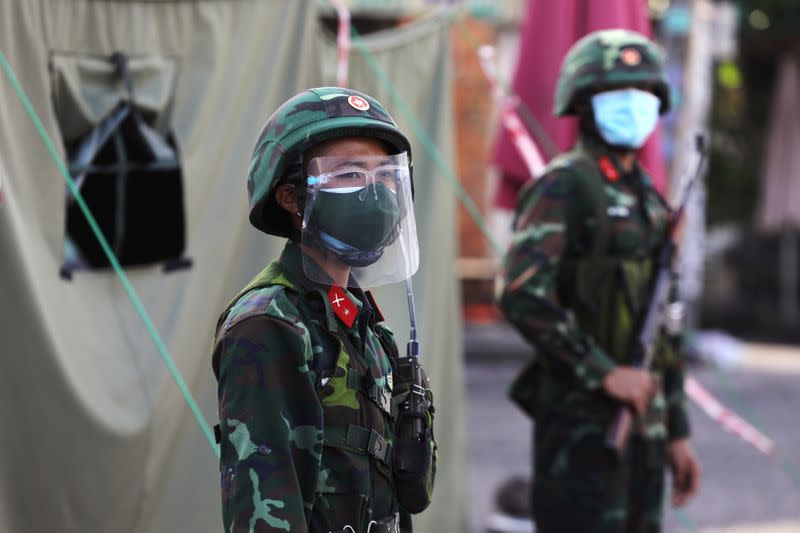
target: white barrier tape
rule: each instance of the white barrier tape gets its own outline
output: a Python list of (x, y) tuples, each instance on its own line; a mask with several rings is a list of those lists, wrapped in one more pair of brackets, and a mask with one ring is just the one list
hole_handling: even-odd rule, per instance
[(342, 87), (347, 87), (349, 74), (349, 57), (351, 45), (350, 37), (351, 13), (341, 0), (331, 0), (336, 9), (338, 17), (337, 45), (338, 49), (337, 62), (337, 86)]
[(506, 96), (501, 86), (498, 81), (498, 75), (495, 66), (494, 60), (496, 55), (494, 46), (490, 45), (481, 45), (478, 50), (478, 56), (482, 70), (491, 86), (494, 97), (499, 100), (503, 100)]
[(546, 166), (539, 150), (516, 110), (519, 104), (518, 99), (505, 94), (499, 82), (494, 63), (495, 51), (492, 45), (484, 45), (479, 48), (478, 53), (481, 67), (492, 88), (493, 95), (503, 104), (502, 117), (502, 123), (511, 135), (514, 145), (526, 166), (532, 179), (538, 177)]
[(512, 136), (512, 141), (527, 167), (532, 179), (536, 178), (544, 171), (545, 164), (539, 151), (530, 135), (518, 115), (515, 109), (516, 105), (512, 100), (507, 98), (503, 112), (503, 124)]
[(769, 438), (735, 413), (724, 406), (694, 378), (687, 376), (684, 385), (685, 392), (707, 415), (720, 424), (723, 428), (752, 445), (765, 454), (772, 454), (775, 450), (775, 443)]

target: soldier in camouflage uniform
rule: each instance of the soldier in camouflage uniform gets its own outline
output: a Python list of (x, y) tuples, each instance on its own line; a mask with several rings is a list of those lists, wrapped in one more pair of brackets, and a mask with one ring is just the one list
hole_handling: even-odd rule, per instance
[[(220, 460), (223, 521), (225, 532), (307, 532), (385, 533), (411, 530), (410, 513), (420, 512), (430, 502), (435, 466), (431, 394), (427, 391), (424, 424), (429, 453), (421, 483), (408, 482), (393, 463), (398, 408), (409, 393), (409, 384), (397, 373), (398, 350), (373, 297), (359, 287), (373, 266), (383, 264), (381, 274), (391, 271), (399, 260), (390, 253), (399, 244), (410, 253), (417, 251), (411, 205), (410, 144), (381, 105), (369, 96), (342, 88), (317, 88), (298, 94), (282, 105), (265, 124), (256, 143), (248, 176), (251, 224), (266, 233), (290, 238), (281, 256), (262, 271), (236, 296), (220, 317), (214, 339), (213, 369), (218, 381)], [(412, 273), (419, 261), (403, 257), (394, 281)]]
[[(512, 244), (505, 257), (498, 302), (509, 321), (538, 349), (536, 358), (511, 387), (512, 398), (535, 418), (532, 512), (539, 533), (640, 533), (660, 531), (665, 465), (672, 467), (673, 505), (683, 505), (696, 493), (700, 468), (688, 443), (689, 427), (684, 404), (683, 373), (677, 350), (677, 336), (663, 335), (651, 373), (631, 366), (629, 347), (638, 319), (646, 309), (655, 253), (665, 238), (669, 210), (634, 155), (655, 127), (659, 116), (670, 109), (670, 96), (661, 53), (652, 42), (635, 32), (607, 29), (590, 34), (575, 44), (565, 57), (555, 99), (555, 115), (578, 115), (580, 136), (576, 147), (552, 160), (541, 177), (521, 190), (516, 211)], [(637, 413), (633, 434), (622, 458), (605, 446), (605, 433), (620, 405), (627, 405)]]

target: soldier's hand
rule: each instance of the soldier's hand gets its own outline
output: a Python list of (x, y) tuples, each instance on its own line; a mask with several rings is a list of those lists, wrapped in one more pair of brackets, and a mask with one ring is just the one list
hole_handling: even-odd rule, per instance
[(680, 507), (686, 504), (697, 492), (702, 473), (697, 459), (687, 439), (680, 439), (670, 443), (668, 447), (668, 455), (669, 463), (672, 475), (672, 505), (675, 507)]
[(615, 398), (632, 406), (638, 415), (643, 415), (646, 411), (649, 403), (656, 391), (656, 384), (649, 372), (642, 369), (621, 366), (614, 369), (606, 376), (603, 382), (603, 388), (606, 393)]

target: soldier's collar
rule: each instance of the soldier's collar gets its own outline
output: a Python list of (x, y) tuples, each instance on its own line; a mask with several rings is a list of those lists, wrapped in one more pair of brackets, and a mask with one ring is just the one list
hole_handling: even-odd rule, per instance
[(587, 153), (596, 162), (601, 173), (608, 182), (615, 183), (627, 175), (638, 178), (645, 186), (651, 186), (651, 180), (648, 174), (642, 166), (638, 158), (635, 161), (633, 169), (627, 173), (621, 166), (616, 155), (608, 146), (595, 136), (582, 134), (577, 143), (577, 148)]
[(278, 260), (279, 263), (285, 276), (292, 281), (294, 285), (305, 290), (311, 288), (314, 284), (306, 275), (303, 269), (302, 260), (302, 252), (299, 246), (293, 240), (288, 240)]
[[(283, 271), (287, 278), (294, 282), (305, 293), (318, 292), (322, 297), (322, 301), (326, 309), (326, 315), (331, 316), (334, 312), (329, 295), (334, 282), (330, 278), (328, 283), (317, 282), (308, 277), (303, 267), (303, 253), (300, 247), (293, 241), (289, 240), (286, 245), (279, 259)], [(356, 308), (356, 319), (363, 309), (369, 310), (374, 317), (381, 321), (383, 317), (374, 305), (372, 297), (369, 293), (362, 290), (351, 278), (349, 287), (341, 288)], [(329, 327), (333, 332), (336, 328), (330, 322)], [(340, 317), (345, 324), (345, 318)], [(304, 260), (309, 261), (308, 256)]]

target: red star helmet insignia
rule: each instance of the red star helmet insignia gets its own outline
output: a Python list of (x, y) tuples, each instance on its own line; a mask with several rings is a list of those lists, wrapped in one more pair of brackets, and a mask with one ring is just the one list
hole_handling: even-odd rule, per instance
[(633, 48), (625, 48), (620, 51), (620, 59), (624, 64), (632, 67), (640, 65), (642, 59), (641, 54), (637, 49)]
[(355, 109), (361, 111), (367, 111), (370, 107), (369, 102), (363, 98), (359, 96), (355, 95), (348, 96), (348, 103)]

